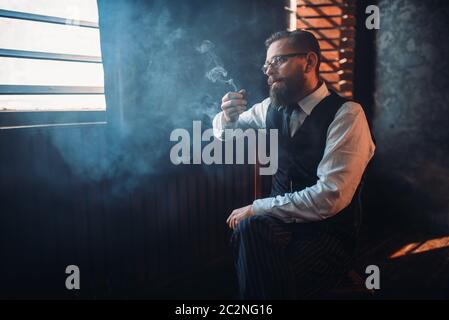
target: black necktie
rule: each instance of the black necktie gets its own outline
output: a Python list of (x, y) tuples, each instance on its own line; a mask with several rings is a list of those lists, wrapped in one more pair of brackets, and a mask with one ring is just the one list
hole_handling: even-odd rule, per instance
[(283, 112), (282, 135), (290, 137), (290, 121), (291, 115), (294, 109), (298, 107), (298, 104), (296, 103), (289, 105), (282, 110)]

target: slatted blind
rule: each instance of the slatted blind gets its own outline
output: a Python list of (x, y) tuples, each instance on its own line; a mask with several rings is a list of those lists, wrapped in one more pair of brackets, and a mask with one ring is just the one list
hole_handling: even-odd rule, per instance
[(322, 52), (322, 61), (320, 69), (321, 77), (326, 81), (328, 85), (343, 96), (348, 97), (352, 97), (353, 93), (353, 79), (354, 59), (355, 37), (355, 0), (297, 0), (296, 3), (296, 28), (313, 32), (319, 41)]
[(97, 4), (95, 0), (0, 0), (0, 111), (104, 111), (106, 107), (104, 95), (104, 84), (100, 45)]

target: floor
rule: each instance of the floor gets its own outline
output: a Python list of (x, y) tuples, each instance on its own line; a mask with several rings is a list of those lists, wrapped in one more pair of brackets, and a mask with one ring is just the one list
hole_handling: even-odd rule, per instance
[(378, 266), (380, 271), (380, 289), (373, 292), (367, 293), (363, 285), (353, 286), (354, 298), (393, 299), (449, 299), (449, 234), (432, 234), (420, 232), (385, 232), (380, 235), (362, 239), (354, 269), (359, 276), (366, 277), (365, 271), (366, 267), (373, 264)]
[[(449, 234), (429, 234), (413, 231), (396, 232), (385, 230), (380, 234), (362, 234), (356, 260), (353, 268), (337, 287), (326, 297), (332, 299), (367, 299), (371, 300), (384, 299), (449, 299)], [(207, 268), (194, 274), (186, 280), (177, 280), (175, 285), (168, 286), (158, 292), (158, 298), (179, 299), (235, 299), (237, 286), (234, 272), (231, 261), (227, 259), (212, 264)], [(365, 286), (365, 279), (369, 276), (365, 272), (366, 266), (375, 265), (379, 267), (380, 275), (380, 290), (368, 290)]]

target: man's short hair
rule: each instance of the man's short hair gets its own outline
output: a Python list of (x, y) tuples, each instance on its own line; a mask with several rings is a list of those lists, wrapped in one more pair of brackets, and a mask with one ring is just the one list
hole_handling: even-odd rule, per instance
[(292, 31), (279, 31), (274, 33), (265, 41), (265, 45), (267, 49), (273, 42), (283, 39), (288, 39), (287, 42), (293, 47), (297, 50), (303, 52), (314, 52), (318, 57), (316, 69), (316, 74), (319, 75), (319, 69), (321, 61), (321, 52), (319, 44), (316, 38), (313, 33), (307, 31), (301, 30), (296, 30)]

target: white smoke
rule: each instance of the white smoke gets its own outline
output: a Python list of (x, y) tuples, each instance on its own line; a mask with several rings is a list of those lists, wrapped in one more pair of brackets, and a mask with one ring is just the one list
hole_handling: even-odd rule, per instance
[(230, 85), (234, 91), (238, 91), (237, 86), (232, 78), (227, 79), (228, 74), (227, 70), (223, 66), (223, 65), (213, 50), (215, 46), (212, 42), (208, 40), (204, 40), (196, 49), (200, 53), (205, 55), (209, 61), (209, 63), (213, 65), (212, 69), (206, 72), (205, 77), (214, 83), (218, 82), (221, 83)]
[(221, 66), (217, 66), (212, 69), (206, 73), (206, 77), (210, 80), (215, 83), (216, 82), (228, 84), (233, 87), (234, 91), (238, 91), (238, 90), (232, 78), (230, 79), (226, 79), (227, 75), (227, 71), (222, 67)]

